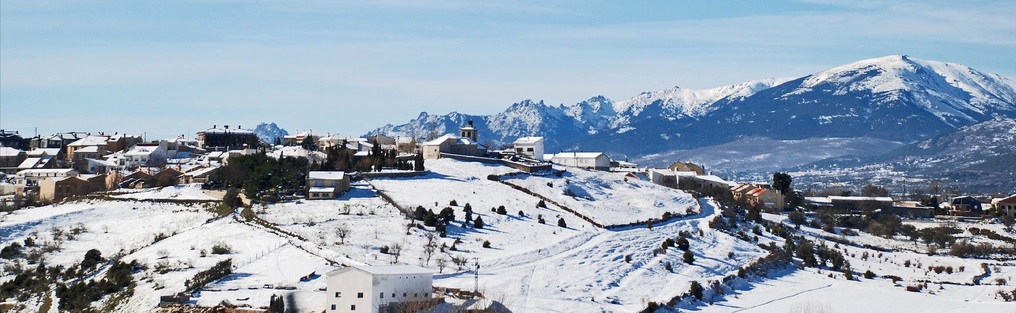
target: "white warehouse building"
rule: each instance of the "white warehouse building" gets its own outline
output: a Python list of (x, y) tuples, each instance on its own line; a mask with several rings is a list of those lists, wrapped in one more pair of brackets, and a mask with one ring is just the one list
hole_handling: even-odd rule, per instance
[(588, 169), (603, 170), (609, 170), (611, 160), (607, 155), (601, 152), (561, 152), (563, 153), (554, 154), (550, 160), (553, 163), (568, 166)]
[(433, 271), (423, 267), (408, 265), (388, 265), (384, 266), (350, 266), (327, 273), (326, 313), (341, 312), (369, 312), (373, 313), (382, 312), (392, 304), (421, 303), (432, 300), (433, 284)]

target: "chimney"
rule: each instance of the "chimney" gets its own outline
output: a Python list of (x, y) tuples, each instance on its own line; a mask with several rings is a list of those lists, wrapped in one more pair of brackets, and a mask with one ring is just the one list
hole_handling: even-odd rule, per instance
[(215, 129), (217, 125), (214, 125), (214, 123), (212, 129)]

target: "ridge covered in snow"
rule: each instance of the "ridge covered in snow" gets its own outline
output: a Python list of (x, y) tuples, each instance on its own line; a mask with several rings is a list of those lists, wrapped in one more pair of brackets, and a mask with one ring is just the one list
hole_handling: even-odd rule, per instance
[(431, 134), (453, 132), (468, 120), (474, 120), (482, 138), (494, 144), (506, 144), (521, 136), (546, 136), (547, 151), (578, 149), (621, 153), (628, 157), (715, 145), (752, 137), (786, 140), (813, 138), (850, 138), (867, 137), (907, 143), (924, 139), (997, 116), (1016, 117), (1016, 82), (996, 74), (988, 74), (959, 64), (916, 59), (905, 55), (892, 55), (850, 63), (799, 78), (771, 78), (708, 89), (696, 90), (675, 87), (652, 92), (644, 92), (619, 102), (599, 95), (574, 104), (548, 105), (536, 100), (524, 100), (513, 104), (504, 111), (490, 116), (453, 113), (446, 115), (423, 114), (406, 124), (385, 126), (370, 132), (421, 137)]

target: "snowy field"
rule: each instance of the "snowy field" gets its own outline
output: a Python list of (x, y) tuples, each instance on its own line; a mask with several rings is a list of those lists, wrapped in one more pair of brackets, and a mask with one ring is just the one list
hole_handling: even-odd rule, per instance
[(188, 184), (184, 185), (173, 186), (162, 188), (151, 188), (138, 191), (123, 189), (118, 190), (115, 192), (129, 192), (125, 194), (112, 196), (115, 198), (126, 199), (149, 200), (205, 200), (210, 201), (221, 200), (221, 197), (217, 198), (206, 194), (201, 188), (201, 184)]
[(667, 212), (679, 215), (687, 214), (691, 209), (693, 213), (698, 210), (694, 199), (688, 194), (678, 190), (635, 179), (626, 179), (620, 174), (586, 170), (566, 167), (554, 168), (567, 171), (560, 177), (553, 175), (540, 176), (518, 175), (505, 179), (505, 181), (521, 186), (570, 208), (604, 225), (623, 225), (641, 222), (650, 219), (659, 219)]

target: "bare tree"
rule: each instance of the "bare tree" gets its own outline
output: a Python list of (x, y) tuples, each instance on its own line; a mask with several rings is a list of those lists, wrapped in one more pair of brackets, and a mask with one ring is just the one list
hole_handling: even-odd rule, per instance
[(394, 256), (394, 260), (393, 264), (398, 263), (398, 259), (401, 255), (401, 253), (403, 249), (403, 245), (401, 243), (397, 243), (392, 245), (389, 251)]
[(443, 258), (438, 258), (436, 261), (436, 263), (439, 269), (439, 273), (443, 273), (443, 269), (447, 266), (448, 261), (447, 259), (442, 257)]
[(431, 231), (426, 234), (427, 243), (424, 248), (425, 258), (426, 256), (425, 266), (428, 265), (430, 260), (436, 249), (436, 236)]
[(468, 259), (464, 258), (466, 257), (453, 256), (451, 260), (457, 267), (457, 270), (460, 271), (462, 270), (463, 266), (467, 264), (468, 263)]
[(340, 238), (341, 244), (344, 244), (344, 240), (351, 232), (351, 230), (347, 225), (343, 224), (341, 225), (340, 225), (335, 229), (336, 235)]

